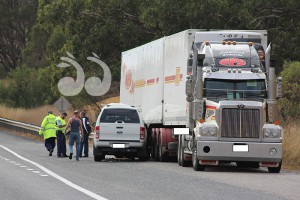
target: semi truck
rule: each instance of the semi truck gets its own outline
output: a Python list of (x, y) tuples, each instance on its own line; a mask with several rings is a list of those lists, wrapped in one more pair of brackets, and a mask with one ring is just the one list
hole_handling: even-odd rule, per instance
[(267, 42), (267, 30), (216, 30), (212, 31), (197, 29), (190, 29), (151, 42), (122, 53), (120, 91), (120, 102), (136, 107), (139, 111), (147, 128), (147, 138), (149, 149), (152, 158), (158, 161), (165, 161), (170, 158), (177, 158), (178, 164), (184, 167), (191, 163), (195, 171), (204, 171), (206, 167), (234, 162), (240, 167), (267, 167), (270, 173), (280, 173), (282, 158), (282, 138), (283, 132), (278, 120), (277, 101), (282, 95), (282, 81), (280, 77), (276, 79), (274, 61), (271, 57), (271, 47)]

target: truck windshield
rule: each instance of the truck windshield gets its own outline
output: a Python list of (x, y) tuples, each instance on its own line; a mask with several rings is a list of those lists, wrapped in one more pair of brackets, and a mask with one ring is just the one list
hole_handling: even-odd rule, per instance
[(139, 115), (138, 114), (136, 110), (130, 109), (105, 109), (102, 114), (100, 118), (100, 123), (114, 123), (118, 121), (121, 121), (125, 123), (140, 123)]
[(206, 79), (204, 83), (204, 96), (208, 99), (214, 100), (229, 99), (243, 99), (247, 100), (247, 99), (251, 100), (256, 99), (263, 99), (267, 97), (265, 81), (263, 79), (251, 80), (236, 80), (214, 79)]

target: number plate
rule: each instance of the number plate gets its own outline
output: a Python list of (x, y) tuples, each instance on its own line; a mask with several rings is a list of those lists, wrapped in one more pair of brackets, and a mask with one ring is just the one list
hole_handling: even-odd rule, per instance
[(233, 145), (233, 152), (248, 152), (249, 150), (249, 149), (248, 145)]
[(125, 148), (125, 144), (113, 144), (113, 148)]

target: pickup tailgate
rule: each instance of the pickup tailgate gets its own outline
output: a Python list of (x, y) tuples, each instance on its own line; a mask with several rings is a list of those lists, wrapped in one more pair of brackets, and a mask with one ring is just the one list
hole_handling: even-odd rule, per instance
[(136, 110), (132, 109), (107, 109), (103, 111), (103, 112), (100, 119), (100, 140), (105, 141), (116, 141), (125, 142), (136, 141), (140, 141), (140, 121), (139, 116)]

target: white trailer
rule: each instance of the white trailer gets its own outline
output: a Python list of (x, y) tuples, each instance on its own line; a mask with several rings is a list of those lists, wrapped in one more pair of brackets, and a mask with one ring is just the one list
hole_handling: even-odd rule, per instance
[[(214, 66), (203, 67), (203, 58), (198, 59), (198, 56), (210, 56), (215, 48), (199, 48), (206, 41), (220, 42), (225, 41), (234, 41), (234, 44), (241, 42), (253, 42), (262, 45), (265, 50), (267, 47), (267, 31), (253, 31), (249, 30), (239, 31), (235, 30), (219, 31), (208, 31), (196, 29), (191, 29), (169, 36), (165, 37), (127, 51), (122, 53), (120, 93), (120, 100), (121, 102), (138, 108), (147, 127), (148, 139), (148, 143), (151, 148), (151, 156), (157, 160), (163, 161), (170, 156), (177, 156), (180, 165), (185, 166), (187, 160), (191, 159), (193, 154), (192, 146), (195, 145), (201, 152), (201, 145), (206, 144), (211, 140), (213, 142), (217, 141), (212, 147), (218, 146), (218, 140), (223, 141), (229, 141), (230, 138), (222, 138), (221, 130), (217, 128), (218, 134), (213, 138), (206, 138), (205, 142), (196, 140), (201, 140), (206, 137), (195, 137), (195, 133), (200, 134), (199, 130), (211, 122), (211, 116), (205, 116), (210, 112), (209, 109), (202, 113), (203, 102), (207, 99), (203, 95), (203, 84), (208, 77), (226, 79), (226, 73), (214, 73)], [(197, 165), (194, 170), (205, 169), (198, 166), (204, 163), (208, 165), (218, 164), (222, 159), (223, 154), (214, 151), (213, 157), (209, 157), (210, 154), (202, 155), (197, 151)], [(239, 74), (229, 76), (233, 79), (244, 79), (250, 76), (243, 74), (255, 65), (251, 65), (252, 58), (250, 58), (250, 64), (245, 62), (248, 66), (247, 70), (240, 69)], [(281, 148), (280, 143), (278, 149), (278, 156), (274, 159), (266, 159), (265, 165), (271, 162), (272, 167), (277, 166), (280, 161)], [(243, 46), (235, 45), (235, 47), (227, 47), (230, 49), (251, 50), (249, 56), (254, 55), (255, 59), (258, 58), (256, 50), (252, 47), (247, 49)], [(274, 117), (272, 109), (274, 104), (274, 99), (268, 96), (268, 104), (266, 98), (263, 105), (269, 104), (268, 116)], [(218, 103), (219, 102), (207, 101), (206, 106), (214, 105), (216, 112), (220, 113)], [(176, 136), (173, 131), (177, 128), (182, 128), (187, 135)], [(274, 96), (274, 75), (269, 82), (271, 89), (270, 96)], [(244, 140), (248, 142), (253, 140), (247, 138), (231, 138), (239, 143)], [(223, 53), (222, 57), (232, 58), (232, 51)], [(240, 99), (235, 99), (234, 102), (226, 102), (228, 106), (239, 103)], [(261, 129), (268, 120), (261, 120), (259, 127)], [(263, 131), (259, 129), (259, 140), (263, 139)], [(264, 81), (268, 82), (265, 75), (258, 74)], [(221, 124), (220, 120), (217, 115), (216, 123), (216, 127)], [(238, 161), (248, 161), (241, 156)], [(202, 118), (205, 123), (198, 125)], [(263, 127), (270, 127), (274, 129), (273, 125), (267, 125)], [(252, 102), (253, 105), (261, 105), (263, 104)], [(233, 155), (229, 161), (235, 161)], [(261, 112), (264, 112), (264, 108), (259, 108)], [(281, 131), (280, 126), (274, 128)], [(259, 70), (252, 73), (262, 73)], [(205, 162), (200, 160), (205, 157)], [(261, 114), (266, 118), (267, 114)], [(250, 74), (252, 78), (256, 75)], [(223, 58), (224, 62), (229, 61)], [(214, 57), (210, 57), (215, 62)], [(270, 63), (266, 63), (267, 68)], [(253, 162), (256, 158), (251, 158)], [(266, 149), (270, 147), (265, 145)], [(215, 159), (210, 162), (211, 158)], [(272, 118), (271, 122), (275, 122)], [(257, 159), (260, 161), (265, 159)]]

